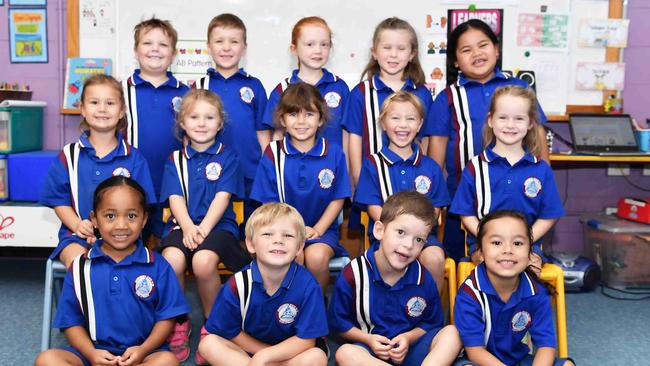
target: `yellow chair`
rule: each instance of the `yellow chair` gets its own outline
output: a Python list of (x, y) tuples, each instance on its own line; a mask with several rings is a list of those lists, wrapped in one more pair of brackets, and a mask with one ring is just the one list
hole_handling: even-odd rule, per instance
[[(446, 291), (441, 291), (441, 302), (443, 306), (443, 311), (449, 306), (450, 321), (453, 325), (453, 312), (457, 290), (456, 283), (457, 283), (456, 276), (456, 264), (454, 260), (449, 257), (445, 259), (445, 266), (444, 277), (446, 284)], [(369, 248), (370, 244), (368, 229), (370, 220), (366, 211), (362, 211), (361, 214), (360, 221), (364, 229), (363, 236), (364, 234), (364, 252)], [(439, 230), (439, 237), (441, 232), (440, 230)]]
[[(539, 279), (546, 282), (554, 288), (555, 292), (551, 300), (555, 313), (557, 339), (558, 343), (558, 356), (562, 358), (568, 357), (568, 342), (566, 320), (566, 309), (564, 283), (564, 278), (562, 269), (558, 266), (553, 264), (548, 263), (543, 265)], [(471, 262), (459, 262), (457, 268), (458, 287), (460, 287), (476, 266)]]

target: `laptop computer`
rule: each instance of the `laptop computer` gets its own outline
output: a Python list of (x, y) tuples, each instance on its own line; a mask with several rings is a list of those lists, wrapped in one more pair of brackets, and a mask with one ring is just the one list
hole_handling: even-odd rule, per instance
[(623, 156), (646, 155), (650, 155), (650, 152), (644, 152), (640, 150), (633, 127), (633, 123), (631, 117), (626, 114), (570, 114), (569, 119), (569, 124), (574, 147), (574, 153), (588, 155), (608, 156), (619, 155)]

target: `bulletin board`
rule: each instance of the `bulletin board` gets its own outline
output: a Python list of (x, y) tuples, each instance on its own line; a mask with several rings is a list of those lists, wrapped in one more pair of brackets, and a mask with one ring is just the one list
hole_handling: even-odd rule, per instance
[[(180, 2), (169, 0), (141, 0), (137, 1), (111, 0), (68, 0), (68, 57), (108, 57), (114, 60), (114, 75), (119, 78), (127, 77), (137, 65), (133, 56), (133, 27), (139, 22), (152, 16), (170, 20), (178, 32), (180, 54), (172, 68), (183, 79), (196, 79), (206, 63), (210, 61), (201, 48), (205, 48), (207, 25), (213, 16), (225, 12), (231, 12), (241, 17), (248, 28), (248, 50), (242, 64), (249, 73), (259, 78), (268, 92), (297, 65), (289, 50), (291, 28), (303, 16), (319, 15), (326, 20), (333, 31), (333, 47), (327, 68), (347, 81), (351, 88), (359, 81), (361, 72), (368, 60), (372, 34), (377, 23), (391, 15), (407, 20), (418, 33), (420, 59), (427, 77), (428, 86), (441, 90), (438, 71), (444, 72), (446, 34), (442, 17), (448, 15), (448, 9), (468, 9), (471, 3), (478, 9), (502, 9), (503, 70), (532, 70), (536, 72), (538, 97), (548, 115), (563, 115), (570, 111), (601, 111), (603, 99), (610, 91), (589, 91), (576, 88), (576, 68), (579, 63), (590, 62), (618, 61), (619, 48), (579, 47), (576, 36), (582, 18), (621, 18), (623, 6), (621, 0), (443, 0), (436, 1), (414, 0), (402, 3), (391, 0), (331, 0), (327, 1), (275, 0), (258, 1), (254, 0), (196, 0)], [(543, 44), (522, 45), (521, 26), (526, 19), (543, 19), (544, 24), (556, 24), (543, 30), (552, 40)], [(195, 70), (179, 65), (195, 50), (194, 65), (200, 65)]]

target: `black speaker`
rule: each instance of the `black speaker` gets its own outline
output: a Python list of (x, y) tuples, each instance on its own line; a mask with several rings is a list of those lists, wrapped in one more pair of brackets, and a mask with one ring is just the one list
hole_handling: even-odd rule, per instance
[(574, 254), (566, 253), (553, 253), (548, 256), (549, 262), (557, 265), (562, 268), (564, 275), (565, 291), (583, 292), (588, 292), (594, 289), (600, 281), (601, 275), (600, 267), (593, 261), (585, 257)]
[(518, 72), (516, 76), (521, 79), (527, 82), (534, 91), (536, 91), (536, 81), (535, 72), (530, 70), (522, 70)]

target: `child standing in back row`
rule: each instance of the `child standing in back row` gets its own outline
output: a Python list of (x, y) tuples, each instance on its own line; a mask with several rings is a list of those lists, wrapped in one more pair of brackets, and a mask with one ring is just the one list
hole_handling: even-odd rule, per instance
[[(166, 163), (161, 198), (169, 203), (172, 215), (166, 228), (167, 235), (161, 242), (161, 253), (172, 266), (183, 289), (186, 269), (191, 268), (195, 276), (204, 316), (208, 316), (221, 283), (217, 268), (221, 261), (232, 271), (238, 271), (249, 262), (249, 257), (238, 241), (238, 230), (232, 205), (233, 198), (242, 194), (242, 184), (236, 153), (215, 138), (224, 125), (224, 108), (218, 96), (210, 91), (194, 89), (184, 97), (178, 117), (178, 129), (181, 134), (180, 138), (187, 141), (185, 147), (172, 153)], [(178, 320), (170, 343), (180, 362), (189, 356), (188, 340), (190, 321), (186, 317)], [(197, 364), (205, 363), (197, 351), (195, 360)]]
[(248, 218), (256, 206), (249, 198), (255, 173), (263, 150), (270, 140), (271, 132), (263, 130), (261, 123), (267, 100), (266, 92), (261, 82), (243, 69), (239, 65), (247, 50), (247, 31), (244, 22), (234, 14), (225, 13), (216, 16), (210, 21), (207, 31), (207, 44), (208, 50), (215, 64), (215, 68), (207, 69), (207, 75), (196, 81), (196, 88), (210, 90), (218, 95), (223, 102), (226, 119), (217, 140), (223, 143), (237, 154), (244, 181), (244, 191), (241, 196), (244, 203), (244, 217)]
[[(538, 272), (541, 268), (544, 257), (541, 248), (541, 239), (553, 226), (559, 217), (564, 216), (564, 209), (556, 186), (552, 169), (545, 161), (539, 159), (540, 149), (536, 133), (539, 126), (535, 94), (531, 89), (514, 86), (506, 86), (497, 89), (494, 93), (489, 108), (487, 123), (484, 127), (483, 141), (486, 147), (482, 153), (472, 158), (463, 172), (450, 212), (459, 215), (464, 226), (468, 233), (469, 254), (475, 254), (474, 238), (477, 234), (479, 220), (489, 212), (501, 209), (511, 209), (523, 213), (532, 229), (534, 245), (532, 246), (531, 263)], [(475, 255), (473, 259), (477, 263), (480, 259)]]
[[(156, 198), (160, 193), (164, 162), (171, 152), (182, 147), (173, 134), (175, 119), (175, 110), (180, 106), (181, 98), (190, 88), (177, 80), (168, 70), (176, 54), (177, 33), (169, 21), (152, 18), (136, 24), (134, 31), (134, 53), (139, 66), (130, 77), (121, 82), (126, 103), (126, 116), (127, 124), (123, 131), (127, 142), (139, 150), (148, 162)], [(163, 231), (162, 211), (164, 206), (154, 205), (151, 209), (147, 227), (144, 231), (144, 239), (148, 240), (153, 233), (155, 243), (162, 237)]]
[[(376, 26), (373, 38), (371, 52), (371, 58), (361, 76), (365, 79), (352, 90), (346, 108), (343, 120), (343, 127), (349, 134), (349, 145), (348, 150), (352, 180), (355, 188), (359, 180), (362, 159), (379, 152), (383, 146), (387, 144), (386, 138), (383, 134), (378, 122), (381, 107), (387, 97), (397, 91), (405, 90), (419, 97), (427, 115), (432, 101), (430, 91), (424, 86), (425, 76), (418, 58), (418, 42), (416, 33), (412, 26), (404, 20), (393, 17), (384, 20)], [(423, 151), (427, 149), (427, 139), (422, 139)], [(418, 138), (422, 137), (421, 133)]]
[[(347, 151), (347, 132), (342, 129), (342, 119), (349, 93), (349, 89), (345, 81), (324, 68), (329, 59), (332, 43), (332, 32), (325, 20), (319, 17), (312, 16), (303, 18), (294, 25), (292, 32), (290, 49), (292, 54), (297, 58), (298, 68), (287, 78), (281, 81), (271, 92), (263, 120), (263, 126), (267, 129), (274, 129), (274, 113), (282, 93), (291, 84), (299, 82), (305, 82), (318, 88), (329, 109), (330, 114), (323, 130), (323, 136), (332, 143), (342, 147)], [(279, 130), (276, 139), (282, 139), (283, 131)]]
[[(525, 81), (505, 75), (496, 65), (499, 58), (498, 39), (493, 30), (485, 23), (475, 18), (457, 26), (448, 37), (447, 72), (452, 82), (446, 89), (437, 96), (430, 113), (429, 120), (425, 125), (425, 135), (431, 135), (428, 153), (447, 173), (447, 185), (451, 198), (455, 195), (462, 171), (472, 158), (484, 148), (481, 137), (491, 98), (497, 87), (508, 85), (529, 87)], [(446, 218), (444, 238), (443, 242), (447, 253), (457, 261), (463, 256), (464, 236), (460, 224), (460, 217), (449, 213)], [(541, 146), (546, 144), (545, 135), (540, 126), (536, 131)], [(539, 105), (534, 103), (538, 110), (539, 122), (544, 122), (546, 118)], [(547, 150), (541, 148), (541, 158), (547, 160)]]
[(124, 99), (120, 83), (111, 76), (103, 75), (93, 75), (85, 80), (81, 97), (81, 110), (82, 120), (80, 126), (82, 133), (78, 141), (64, 146), (57, 159), (51, 165), (40, 202), (44, 205), (52, 207), (62, 223), (59, 232), (59, 244), (49, 258), (61, 260), (68, 269), (74, 258), (88, 251), (97, 238), (89, 216), (92, 208), (92, 195), (98, 184), (111, 176), (120, 175), (132, 178), (145, 188), (147, 204), (154, 204), (156, 200), (147, 162), (140, 152), (126, 143), (118, 131), (126, 125)]

